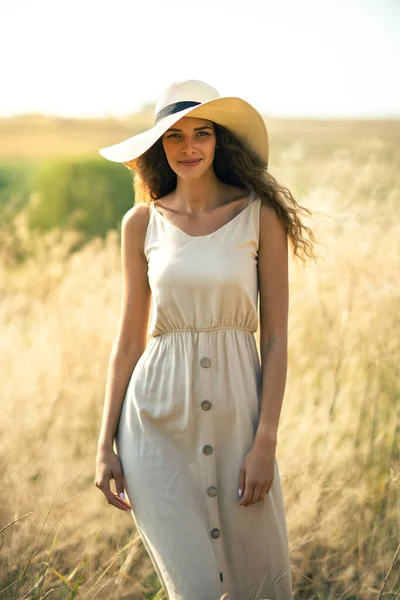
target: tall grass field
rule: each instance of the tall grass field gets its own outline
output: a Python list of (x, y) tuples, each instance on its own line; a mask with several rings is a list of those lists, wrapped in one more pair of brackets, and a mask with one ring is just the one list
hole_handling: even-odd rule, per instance
[[(400, 121), (275, 121), (268, 121), (271, 147), (271, 171), (290, 189), (299, 203), (315, 212), (304, 220), (317, 237), (317, 263), (304, 266), (290, 259), (289, 374), (278, 433), (277, 453), (284, 495), (296, 600), (393, 600), (400, 597), (400, 451)], [(0, 232), (0, 385), (1, 403), (0, 434), (0, 600), (78, 599), (137, 600), (165, 597), (130, 516), (111, 507), (94, 485), (95, 457), (109, 355), (118, 324), (121, 282), (119, 228), (77, 246), (77, 233), (68, 227), (41, 233), (27, 230), (26, 214), (37, 193), (27, 185), (24, 189), (27, 199), (10, 217), (6, 207), (19, 202), (17, 190), (2, 205)], [(94, 156), (99, 149), (148, 126), (146, 118), (127, 121), (75, 121), (28, 117), (0, 121), (0, 169), (19, 165), (20, 178), (55, 156)]]

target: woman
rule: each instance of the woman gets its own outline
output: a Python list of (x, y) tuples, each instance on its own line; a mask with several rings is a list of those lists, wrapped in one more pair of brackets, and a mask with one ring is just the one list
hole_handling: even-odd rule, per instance
[[(131, 510), (135, 523), (169, 600), (217, 600), (224, 593), (231, 600), (253, 598), (292, 599), (290, 563), (282, 493), (276, 456), (277, 432), (286, 379), (287, 357), (288, 277), (287, 238), (292, 241), (295, 254), (312, 256), (312, 244), (302, 236), (303, 231), (312, 232), (299, 221), (300, 208), (288, 190), (280, 186), (268, 172), (268, 134), (262, 117), (251, 105), (238, 98), (221, 98), (215, 89), (198, 80), (171, 84), (157, 102), (154, 128), (99, 152), (107, 159), (123, 163), (135, 172), (135, 205), (122, 220), (123, 294), (119, 329), (110, 360), (102, 425), (99, 437), (95, 483), (105, 495), (109, 503), (122, 510)], [(258, 325), (258, 295), (260, 310), (260, 365), (254, 334)], [(116, 493), (110, 489), (110, 479), (115, 481)]]

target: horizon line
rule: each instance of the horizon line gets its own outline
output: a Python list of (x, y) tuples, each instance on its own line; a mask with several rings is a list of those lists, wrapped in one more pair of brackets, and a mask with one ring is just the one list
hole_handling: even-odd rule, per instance
[[(259, 111), (264, 119), (289, 120), (332, 120), (336, 121), (351, 120), (400, 120), (400, 110), (398, 113), (392, 112), (383, 112), (359, 114), (350, 113), (346, 114), (328, 114), (317, 115), (302, 113), (304, 114), (277, 114), (273, 113), (269, 114)], [(139, 115), (147, 111), (145, 107), (143, 109), (128, 114), (120, 115), (111, 114), (107, 115), (99, 115), (69, 114), (34, 112), (24, 112), (8, 114), (4, 114), (0, 113), (0, 120), (24, 118), (42, 118), (87, 121), (110, 120), (123, 121)]]

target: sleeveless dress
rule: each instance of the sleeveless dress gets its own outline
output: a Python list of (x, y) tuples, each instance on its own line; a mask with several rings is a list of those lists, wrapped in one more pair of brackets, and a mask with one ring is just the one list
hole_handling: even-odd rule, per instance
[(238, 506), (239, 471), (245, 456), (251, 449), (259, 418), (261, 382), (261, 369), (254, 335), (258, 325), (258, 286), (257, 265), (260, 201), (252, 191), (247, 207), (231, 220), (209, 235), (191, 236), (171, 223), (151, 204), (144, 247), (152, 296), (148, 333), (151, 338), (134, 369), (127, 388), (117, 429), (116, 442), (134, 521), (168, 600), (217, 600), (226, 592), (230, 600), (265, 599), (292, 600), (292, 584), (284, 506), (277, 461), (271, 490), (260, 502), (247, 507)]

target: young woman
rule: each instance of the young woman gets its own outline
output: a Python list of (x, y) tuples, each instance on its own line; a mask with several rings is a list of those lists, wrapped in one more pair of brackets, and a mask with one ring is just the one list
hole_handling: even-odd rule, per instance
[[(99, 437), (95, 483), (114, 507), (130, 511), (168, 600), (216, 600), (226, 593), (229, 600), (257, 598), (292, 600), (290, 560), (283, 500), (276, 455), (277, 435), (287, 371), (288, 274), (288, 238), (297, 257), (312, 256), (312, 233), (299, 219), (302, 208), (268, 171), (268, 134), (262, 117), (250, 104), (238, 98), (222, 98), (214, 88), (198, 80), (171, 84), (157, 102), (155, 125), (147, 131), (99, 152), (106, 158), (135, 170), (135, 206), (124, 216), (122, 224), (122, 255), (123, 289), (120, 325), (110, 359), (102, 425)], [(260, 311), (260, 362), (254, 335), (258, 327), (258, 306)], [(116, 492), (109, 487), (113, 478)]]

